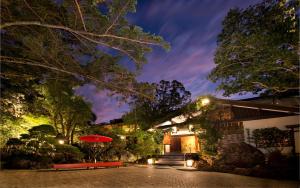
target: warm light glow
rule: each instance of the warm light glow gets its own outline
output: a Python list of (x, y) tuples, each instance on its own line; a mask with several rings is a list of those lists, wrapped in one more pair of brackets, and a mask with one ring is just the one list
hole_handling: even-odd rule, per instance
[(120, 137), (121, 140), (125, 140), (126, 138), (126, 136), (122, 135)]
[(193, 166), (193, 162), (195, 162), (191, 159), (190, 159), (186, 161), (186, 166), (188, 167), (192, 167)]
[(192, 126), (194, 125), (189, 125), (189, 131), (192, 131), (194, 127)]
[(172, 133), (176, 133), (177, 131), (177, 127), (175, 126), (173, 127), (172, 128)]
[(147, 160), (148, 165), (149, 164), (150, 165), (154, 164), (154, 159), (150, 158)]
[(64, 140), (58, 140), (59, 145), (60, 144), (64, 144)]
[(201, 102), (202, 106), (205, 106), (209, 104), (210, 102), (209, 98), (205, 98), (201, 99)]

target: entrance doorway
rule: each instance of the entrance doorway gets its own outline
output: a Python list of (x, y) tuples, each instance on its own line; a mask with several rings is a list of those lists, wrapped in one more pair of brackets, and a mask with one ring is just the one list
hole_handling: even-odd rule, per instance
[(171, 136), (171, 142), (170, 151), (172, 152), (176, 152), (180, 153), (181, 151), (181, 140), (180, 136)]

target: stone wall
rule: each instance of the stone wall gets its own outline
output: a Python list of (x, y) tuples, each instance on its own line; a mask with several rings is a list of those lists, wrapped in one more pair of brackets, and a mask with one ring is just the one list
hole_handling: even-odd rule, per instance
[(219, 142), (219, 143), (221, 147), (225, 147), (233, 143), (240, 143), (245, 141), (244, 136), (244, 131), (243, 122), (230, 122), (224, 123), (224, 122), (220, 124), (216, 123), (215, 126), (220, 133), (221, 133), (222, 137)]

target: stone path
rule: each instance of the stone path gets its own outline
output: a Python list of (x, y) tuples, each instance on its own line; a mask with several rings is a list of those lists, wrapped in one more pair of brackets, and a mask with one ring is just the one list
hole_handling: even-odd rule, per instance
[(265, 179), (228, 174), (222, 173), (178, 170), (174, 168), (163, 168), (159, 169), (142, 166), (137, 167), (127, 167), (103, 169), (89, 170), (50, 171), (24, 170), (6, 170), (0, 171), (0, 188), (19, 188), (52, 187), (50, 188), (59, 187), (65, 188), (68, 187), (72, 188), (115, 187), (153, 187), (157, 188), (164, 187), (199, 187), (203, 188), (226, 187), (260, 187), (265, 188), (274, 187), (295, 188), (300, 187), (300, 183), (295, 181), (285, 181)]

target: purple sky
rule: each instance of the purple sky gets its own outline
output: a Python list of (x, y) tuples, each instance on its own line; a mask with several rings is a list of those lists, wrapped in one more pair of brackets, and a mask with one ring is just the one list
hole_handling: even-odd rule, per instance
[[(138, 1), (137, 12), (127, 16), (130, 22), (141, 27), (146, 31), (160, 35), (171, 44), (171, 49), (168, 53), (161, 49), (155, 48), (152, 53), (147, 55), (148, 63), (143, 68), (141, 74), (138, 78), (139, 81), (158, 82), (163, 79), (166, 80), (177, 80), (183, 83), (186, 89), (191, 92), (193, 98), (202, 95), (211, 94), (217, 97), (222, 97), (222, 92), (215, 92), (216, 85), (206, 79), (207, 76), (214, 66), (213, 59), (216, 46), (216, 39), (221, 30), (221, 23), (230, 8), (238, 7), (243, 8), (261, 1), (257, 0), (184, 0), (152, 0), (150, 1)], [(93, 110), (97, 116), (97, 123), (108, 121), (112, 119), (121, 117), (124, 112), (128, 111), (128, 106), (125, 104), (120, 104), (104, 92), (97, 91), (95, 87), (91, 85), (86, 85), (77, 92), (82, 95), (93, 104)], [(234, 95), (230, 97), (235, 99), (251, 97), (253, 95), (249, 94), (244, 96)]]

